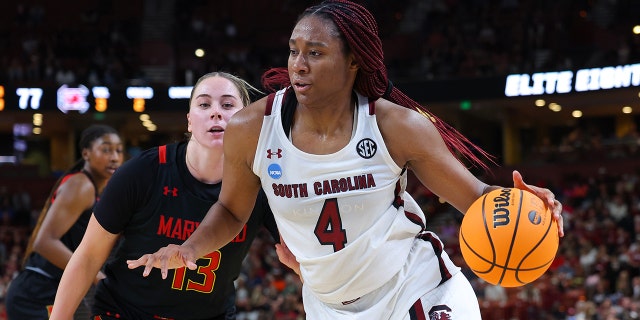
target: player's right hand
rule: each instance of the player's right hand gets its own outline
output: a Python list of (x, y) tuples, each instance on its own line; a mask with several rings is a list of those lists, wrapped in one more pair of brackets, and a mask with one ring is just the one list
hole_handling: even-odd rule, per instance
[(168, 269), (175, 269), (185, 266), (191, 270), (195, 270), (197, 266), (194, 257), (194, 251), (190, 247), (171, 244), (162, 248), (152, 254), (146, 254), (136, 260), (127, 260), (128, 268), (130, 269), (134, 269), (141, 266), (145, 266), (143, 273), (144, 277), (148, 276), (153, 268), (159, 268), (163, 279), (166, 279), (168, 273)]

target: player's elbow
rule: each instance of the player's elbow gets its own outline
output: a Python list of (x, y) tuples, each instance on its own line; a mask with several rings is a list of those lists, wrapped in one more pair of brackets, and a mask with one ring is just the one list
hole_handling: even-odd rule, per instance
[(38, 253), (41, 254), (45, 251), (48, 243), (50, 243), (51, 239), (50, 239), (41, 233), (38, 233), (35, 237), (32, 245), (33, 251)]

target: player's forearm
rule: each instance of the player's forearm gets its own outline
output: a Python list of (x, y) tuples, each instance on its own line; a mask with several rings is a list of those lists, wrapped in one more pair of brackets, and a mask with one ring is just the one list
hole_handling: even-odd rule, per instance
[(246, 221), (240, 220), (221, 204), (216, 202), (211, 208), (202, 221), (196, 230), (185, 242), (182, 246), (190, 246), (194, 251), (197, 257), (201, 257), (211, 252), (219, 249), (234, 239), (241, 230)]
[(94, 261), (88, 257), (74, 255), (69, 262), (63, 274), (56, 296), (53, 309), (50, 320), (72, 320), (75, 312), (99, 271), (101, 264)]

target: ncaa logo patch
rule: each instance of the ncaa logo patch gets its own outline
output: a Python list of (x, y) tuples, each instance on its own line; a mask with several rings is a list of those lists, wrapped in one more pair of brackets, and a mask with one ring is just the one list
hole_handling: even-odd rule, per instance
[(357, 153), (363, 158), (368, 159), (372, 158), (375, 154), (377, 150), (377, 144), (372, 140), (368, 138), (367, 138), (360, 140), (357, 145), (356, 148)]
[(268, 174), (271, 178), (276, 179), (277, 179), (281, 178), (282, 174), (282, 171), (281, 166), (275, 163), (270, 165), (269, 166), (267, 170), (268, 170)]

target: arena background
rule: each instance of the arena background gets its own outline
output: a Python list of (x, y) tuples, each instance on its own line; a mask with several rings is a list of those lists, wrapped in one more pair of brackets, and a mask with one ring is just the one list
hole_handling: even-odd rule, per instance
[[(555, 263), (541, 279), (525, 287), (506, 289), (485, 284), (464, 267), (456, 238), (461, 215), (412, 181), (411, 190), (431, 219), (430, 227), (440, 235), (448, 251), (473, 283), (486, 319), (640, 319), (640, 136), (637, 128), (640, 121), (640, 2), (633, 0), (550, 1), (524, 0), (424, 0), (376, 1), (361, 1), (377, 18), (391, 81), (498, 158), (490, 173), (476, 172), (487, 181), (511, 186), (510, 173), (515, 167), (523, 173), (526, 181), (551, 188), (565, 205), (565, 233)], [(288, 36), (298, 14), (312, 2), (284, 0), (186, 1), (159, 0), (11, 1), (0, 2), (0, 297), (14, 276), (33, 223), (57, 177), (79, 157), (76, 144), (80, 131), (93, 122), (115, 126), (125, 138), (128, 158), (153, 145), (183, 139), (188, 101), (180, 96), (203, 73), (218, 70), (232, 72), (260, 87), (259, 76), (269, 67), (286, 65)], [(271, 240), (266, 235), (255, 243), (238, 282), (239, 319), (303, 319), (299, 280), (277, 261)], [(0, 304), (0, 320), (6, 317)]]

